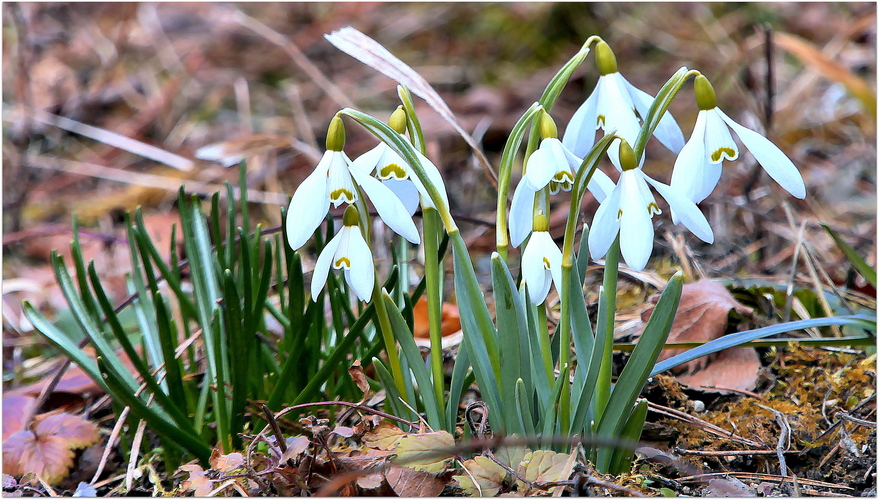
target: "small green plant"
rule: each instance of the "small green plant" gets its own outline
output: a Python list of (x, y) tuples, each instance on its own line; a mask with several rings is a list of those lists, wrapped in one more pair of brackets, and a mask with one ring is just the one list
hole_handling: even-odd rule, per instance
[[(728, 130), (733, 130), (775, 181), (797, 198), (807, 195), (803, 180), (793, 163), (772, 142), (723, 115), (708, 79), (697, 71), (681, 67), (661, 88), (655, 98), (631, 85), (619, 72), (613, 51), (600, 37), (592, 37), (553, 77), (540, 97), (514, 125), (497, 168), (497, 243), (491, 262), (494, 316), (479, 284), (469, 252), (451, 211), (445, 185), (437, 167), (427, 158), (425, 137), (411, 95), (417, 93), (449, 120), (452, 115), (432, 89), (415, 72), (366, 36), (348, 28), (327, 37), (334, 45), (396, 78), (400, 105), (387, 122), (352, 108), (341, 109), (330, 121), (324, 157), (294, 193), (280, 231), (251, 230), (242, 166), (240, 193), (228, 185), (225, 212), (216, 193), (205, 217), (200, 200), (180, 192), (179, 207), (187, 262), (177, 262), (172, 241), (171, 261), (164, 261), (146, 231), (139, 210), (127, 224), (132, 266), (128, 281), (137, 324), (123, 325), (92, 265), (85, 265), (76, 237), (72, 244), (75, 280), (59, 256), (52, 256), (55, 273), (80, 329), (97, 351), (97, 361), (85, 356), (69, 333), (61, 331), (26, 302), (23, 309), (35, 326), (91, 376), (122, 407), (127, 406), (159, 436), (170, 471), (185, 453), (206, 462), (216, 444), (225, 452), (243, 448), (242, 435), (262, 425), (247, 415), (250, 404), (264, 403), (273, 410), (321, 399), (358, 400), (361, 394), (344, 369), (355, 359), (374, 366), (377, 381), (386, 391), (386, 411), (409, 420), (423, 417), (430, 427), (454, 432), (458, 422), (458, 405), (464, 388), (476, 380), (494, 434), (525, 436), (542, 447), (568, 450), (576, 440), (585, 444), (586, 456), (602, 472), (618, 473), (630, 470), (634, 443), (640, 437), (648, 405), (638, 397), (649, 376), (717, 350), (794, 329), (830, 325), (852, 325), (875, 331), (875, 316), (858, 315), (802, 321), (726, 337), (657, 364), (677, 310), (683, 280), (680, 272), (670, 279), (622, 373), (612, 380), (613, 330), (620, 256), (631, 270), (647, 266), (654, 241), (653, 216), (662, 214), (651, 187), (668, 203), (674, 223), (681, 222), (704, 242), (713, 243), (713, 231), (697, 206), (716, 187), (724, 159), (735, 160), (739, 151)], [(576, 112), (561, 138), (550, 112), (572, 75), (594, 48), (600, 77), (595, 91)], [(450, 245), (455, 291), (464, 338), (449, 380), (442, 371), (441, 324), (444, 258)], [(393, 267), (384, 281), (376, 272), (372, 255), (381, 242), (374, 238), (367, 199), (395, 234)], [(653, 179), (642, 171), (647, 143), (653, 136), (677, 156), (670, 185)], [(691, 77), (700, 113), (689, 142), (667, 109)], [(582, 285), (588, 259), (605, 259), (596, 322), (590, 322)], [(344, 154), (346, 119), (363, 127), (379, 139), (379, 146), (353, 161)], [(571, 202), (561, 249), (547, 232), (551, 195), (569, 191)], [(426, 361), (413, 339), (413, 304), (427, 295), (431, 349)], [(409, 287), (411, 245), (424, 244), (424, 275), (418, 287)], [(560, 321), (550, 333), (545, 300), (553, 283), (560, 298)], [(588, 226), (579, 222), (581, 201), (588, 190), (602, 203)], [(301, 255), (312, 237), (317, 258), (308, 284)], [(513, 168), (524, 142), (524, 174), (508, 202)], [(519, 280), (510, 272), (510, 247), (522, 247)], [(138, 375), (131, 375), (117, 356), (117, 344), (132, 361)], [(606, 156), (618, 173), (617, 183), (598, 168)], [(338, 233), (329, 210), (345, 207)], [(274, 336), (268, 327), (269, 316), (282, 326), (283, 334)], [(422, 233), (412, 218), (420, 205)], [(189, 267), (189, 281), (180, 276), (183, 267)]]

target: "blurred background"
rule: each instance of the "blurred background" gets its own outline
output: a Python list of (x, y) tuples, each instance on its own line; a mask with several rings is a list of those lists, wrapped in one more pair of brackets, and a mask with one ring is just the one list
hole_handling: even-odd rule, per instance
[[(3, 305), (4, 351), (4, 382), (17, 377), (28, 349), (40, 345), (20, 313), (20, 300), (26, 297), (50, 314), (64, 305), (47, 262), (51, 248), (69, 253), (72, 213), (78, 213), (85, 250), (123, 297), (127, 246), (124, 242), (124, 214), (140, 205), (156, 239), (167, 243), (176, 214), (173, 205), (179, 185), (207, 195), (238, 178), (237, 159), (247, 159), (252, 218), (270, 228), (280, 224), (279, 209), (320, 158), (328, 120), (342, 107), (353, 106), (385, 120), (397, 105), (395, 82), (334, 48), (322, 35), (349, 25), (374, 38), (427, 79), (445, 99), (464, 128), (477, 138), (495, 168), (511, 126), (540, 95), (551, 77), (592, 34), (602, 36), (615, 51), (621, 73), (636, 86), (653, 95), (681, 65), (700, 70), (714, 83), (721, 108), (732, 118), (769, 136), (801, 169), (809, 195), (798, 201), (780, 189), (744, 151), (738, 161), (726, 164), (721, 184), (701, 206), (717, 236), (715, 245), (704, 245), (664, 215), (656, 218), (655, 274), (664, 275), (683, 264), (692, 277), (789, 276), (797, 245), (806, 243), (811, 256), (834, 282), (876, 296), (856, 274), (818, 223), (826, 222), (874, 266), (876, 250), (876, 3), (589, 3), (383, 3), (197, 4), (3, 3)], [(488, 254), (493, 249), (494, 189), (461, 137), (428, 106), (416, 98), (431, 158), (444, 174), (454, 214), (458, 216), (472, 251)], [(552, 113), (561, 129), (592, 90), (598, 77), (591, 54), (576, 72)], [(688, 138), (698, 112), (688, 83), (670, 108)], [(651, 140), (646, 171), (668, 183), (675, 156)], [(346, 152), (353, 158), (376, 145), (374, 138), (349, 122)], [(237, 165), (230, 168), (194, 157), (197, 149), (213, 143), (213, 157)], [(559, 237), (566, 209), (556, 209), (552, 224)], [(584, 220), (590, 222), (597, 204), (589, 198), (583, 205)]]

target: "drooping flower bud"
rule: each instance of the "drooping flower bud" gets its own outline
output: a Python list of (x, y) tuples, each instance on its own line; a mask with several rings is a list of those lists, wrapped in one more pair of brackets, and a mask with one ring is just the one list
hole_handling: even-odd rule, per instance
[(354, 226), (358, 226), (359, 222), (359, 213), (357, 209), (354, 205), (348, 205), (343, 215), (343, 225), (347, 227)]
[(625, 139), (620, 139), (619, 157), (620, 166), (623, 172), (635, 169), (638, 167), (638, 161), (632, 148)]
[(596, 62), (599, 72), (602, 76), (612, 74), (618, 72), (618, 67), (615, 55), (609, 45), (601, 39), (596, 46)]
[(346, 141), (346, 135), (343, 121), (339, 115), (335, 115), (331, 121), (327, 131), (326, 146), (327, 150), (332, 151), (342, 151)]
[(695, 77), (694, 86), (694, 90), (697, 104), (700, 110), (705, 111), (710, 110), (715, 108), (717, 104), (716, 95), (712, 85), (704, 75), (699, 75)]
[(407, 123), (407, 117), (404, 109), (401, 104), (391, 115), (388, 121), (388, 125), (398, 133), (403, 135), (406, 131)]

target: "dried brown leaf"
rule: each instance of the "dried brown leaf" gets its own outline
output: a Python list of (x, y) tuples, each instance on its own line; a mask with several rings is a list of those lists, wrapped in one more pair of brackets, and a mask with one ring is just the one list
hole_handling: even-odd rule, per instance
[[(668, 339), (668, 343), (679, 342), (707, 342), (723, 336), (726, 332), (728, 314), (733, 309), (744, 315), (751, 315), (753, 310), (736, 301), (725, 287), (719, 282), (708, 280), (701, 280), (683, 286), (680, 302)], [(693, 372), (704, 367), (710, 361), (710, 357), (704, 357), (678, 367), (678, 372)], [(682, 352), (687, 349), (664, 349), (657, 360), (662, 361)], [(646, 322), (654, 309), (650, 308), (642, 313), (642, 319)]]
[(406, 467), (392, 466), (387, 471), (385, 475), (385, 479), (396, 494), (401, 497), (437, 497), (443, 490), (447, 482), (447, 477)]
[[(517, 469), (517, 473), (529, 482), (546, 481), (559, 481), (568, 479), (572, 471), (573, 463), (571, 459), (571, 455), (545, 450), (538, 450), (529, 453), (523, 458)], [(518, 481), (520, 491), (524, 491), (527, 486)]]
[(97, 426), (81, 417), (62, 413), (35, 419), (36, 427), (34, 433), (28, 430), (15, 433), (3, 443), (3, 466), (6, 473), (14, 475), (22, 475), (26, 473), (33, 473), (46, 480), (48, 484), (55, 485), (67, 477), (73, 464), (74, 450), (87, 447), (97, 442), (100, 438)]
[(391, 461), (397, 465), (408, 467), (427, 472), (440, 472), (445, 470), (455, 445), (453, 436), (445, 430), (420, 434), (407, 434), (400, 438), (395, 449), (396, 457)]
[(715, 389), (719, 390), (728, 389), (743, 391), (752, 391), (756, 386), (759, 376), (759, 371), (762, 367), (759, 356), (754, 348), (748, 347), (729, 349), (719, 352), (715, 358), (701, 370), (694, 373), (680, 375), (676, 377), (680, 383), (699, 389)]
[(297, 436), (296, 438), (288, 439), (287, 448), (281, 457), (281, 461), (285, 462), (291, 458), (296, 459), (307, 450), (311, 443), (309, 439), (305, 436)]
[[(486, 456), (478, 456), (473, 459), (465, 461), (463, 465), (466, 470), (470, 472), (470, 476), (465, 472), (465, 474), (453, 476), (467, 495), (473, 496), (492, 497), (498, 494), (508, 473), (505, 469)], [(476, 483), (480, 486), (477, 488)]]
[(406, 433), (401, 429), (388, 422), (383, 421), (371, 432), (364, 435), (363, 440), (364, 444), (368, 447), (383, 450), (392, 450), (396, 448), (397, 443)]
[(351, 367), (349, 367), (348, 372), (359, 389), (364, 393), (368, 393), (370, 388), (360, 361), (361, 360), (355, 360)]

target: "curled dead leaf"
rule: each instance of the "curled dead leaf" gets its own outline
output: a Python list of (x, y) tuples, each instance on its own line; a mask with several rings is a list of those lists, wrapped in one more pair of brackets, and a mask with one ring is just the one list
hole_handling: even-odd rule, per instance
[(395, 465), (409, 467), (420, 471), (431, 472), (440, 472), (445, 470), (455, 446), (454, 437), (446, 431), (438, 431), (420, 434), (408, 434), (401, 437), (397, 443), (395, 450), (396, 456), (392, 461)]
[(26, 430), (15, 433), (3, 443), (3, 464), (4, 472), (16, 476), (33, 473), (44, 479), (49, 485), (56, 485), (66, 478), (73, 464), (75, 450), (87, 447), (97, 442), (101, 437), (96, 425), (78, 416), (61, 413), (36, 419), (35, 431)]

